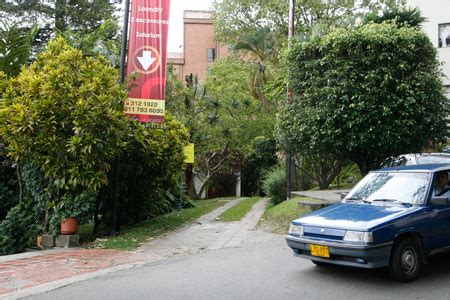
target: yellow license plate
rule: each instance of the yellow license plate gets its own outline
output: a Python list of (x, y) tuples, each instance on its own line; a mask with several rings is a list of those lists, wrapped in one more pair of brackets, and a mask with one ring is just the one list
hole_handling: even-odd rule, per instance
[(310, 244), (310, 249), (312, 257), (313, 256), (318, 256), (327, 258), (331, 258), (330, 257), (328, 246), (316, 245)]

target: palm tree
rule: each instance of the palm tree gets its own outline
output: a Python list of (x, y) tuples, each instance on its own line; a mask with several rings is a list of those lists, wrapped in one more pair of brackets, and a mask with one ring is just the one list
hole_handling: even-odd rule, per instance
[(258, 29), (254, 34), (246, 34), (239, 36), (239, 37), (233, 49), (237, 51), (242, 51), (247, 54), (250, 54), (250, 60), (254, 59), (255, 66), (254, 71), (250, 76), (250, 91), (254, 97), (260, 100), (264, 110), (267, 113), (270, 109), (269, 103), (264, 93), (264, 85), (266, 81), (266, 62), (268, 58), (273, 56), (276, 52), (277, 47), (276, 38), (269, 28), (265, 27)]
[(18, 23), (9, 24), (4, 21), (0, 21), (0, 71), (4, 72), (8, 78), (16, 76), (19, 74), (21, 66), (28, 64), (31, 54), (31, 46), (32, 42), (39, 30), (37, 25), (32, 26), (32, 28), (28, 30), (19, 27)]
[(394, 20), (399, 26), (403, 26), (420, 27), (422, 23), (426, 22), (426, 18), (422, 16), (421, 11), (417, 7), (415, 8), (407, 7), (394, 1), (387, 4), (381, 15), (374, 13), (370, 13), (365, 17), (364, 22), (366, 24), (370, 22), (379, 23), (390, 20)]

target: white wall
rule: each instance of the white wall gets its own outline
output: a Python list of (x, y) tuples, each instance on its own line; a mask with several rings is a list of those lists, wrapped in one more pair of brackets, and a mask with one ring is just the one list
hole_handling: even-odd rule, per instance
[(450, 47), (444, 48), (438, 48), (438, 34), (439, 24), (450, 23), (450, 0), (408, 0), (408, 4), (412, 7), (418, 7), (421, 11), (423, 16), (427, 18), (427, 21), (422, 25), (423, 30), (427, 33), (431, 40), (433, 44), (438, 50), (439, 58), (444, 64), (442, 67), (445, 76), (444, 79), (444, 84), (450, 87)]

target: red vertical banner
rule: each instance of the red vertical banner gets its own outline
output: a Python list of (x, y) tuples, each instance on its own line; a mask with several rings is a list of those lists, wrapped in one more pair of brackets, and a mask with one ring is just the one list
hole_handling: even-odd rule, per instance
[(136, 118), (141, 122), (149, 122), (164, 123), (165, 103), (166, 67), (167, 43), (168, 39), (169, 13), (170, 0), (133, 0), (131, 8), (127, 68), (127, 76), (135, 71), (137, 77), (129, 94), (129, 97), (125, 104), (124, 112), (128, 115)]

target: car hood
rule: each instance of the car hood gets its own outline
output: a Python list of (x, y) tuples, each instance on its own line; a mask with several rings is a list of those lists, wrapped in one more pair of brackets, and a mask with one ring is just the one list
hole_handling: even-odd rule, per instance
[(397, 205), (352, 204), (346, 203), (340, 203), (317, 211), (293, 221), (293, 223), (311, 226), (356, 230), (367, 230), (397, 218), (413, 213), (422, 209), (421, 207), (416, 206), (408, 207)]

